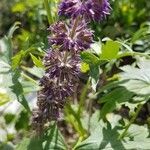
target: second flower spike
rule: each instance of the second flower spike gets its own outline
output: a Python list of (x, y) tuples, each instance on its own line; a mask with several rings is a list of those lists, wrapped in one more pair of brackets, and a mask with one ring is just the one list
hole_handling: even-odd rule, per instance
[(109, 13), (111, 8), (108, 0), (62, 0), (59, 7), (59, 16), (64, 15), (68, 17), (71, 17), (76, 18), (77, 16), (81, 16), (88, 21), (92, 21), (91, 20), (99, 22), (100, 21), (104, 19)]

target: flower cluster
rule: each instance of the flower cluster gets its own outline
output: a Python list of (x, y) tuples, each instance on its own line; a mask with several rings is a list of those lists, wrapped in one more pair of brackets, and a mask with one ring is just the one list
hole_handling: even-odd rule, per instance
[(51, 35), (48, 39), (51, 47), (46, 54), (43, 61), (45, 68), (45, 75), (41, 78), (40, 83), (41, 89), (38, 93), (38, 98), (37, 103), (38, 109), (33, 112), (33, 124), (36, 129), (40, 132), (42, 131), (46, 123), (52, 120), (57, 120), (59, 117), (59, 112), (63, 107), (68, 97), (72, 96), (74, 92), (79, 81), (80, 69), (80, 60), (79, 53), (84, 50), (86, 50), (90, 48), (91, 43), (93, 43), (93, 32), (88, 27), (86, 21), (92, 20), (97, 21), (101, 20), (105, 18), (106, 14), (109, 14), (110, 6), (107, 0), (64, 0), (60, 3), (59, 12), (60, 15), (66, 15), (71, 17), (70, 24), (60, 21), (50, 26), (48, 30), (50, 29)]
[(36, 128), (39, 132), (43, 129), (43, 125), (47, 122), (52, 120), (56, 120), (59, 118), (59, 114), (61, 107), (62, 109), (65, 103), (65, 99), (73, 94), (75, 86), (74, 85), (79, 82), (79, 77), (78, 77), (80, 70), (80, 59), (79, 55), (70, 55), (68, 52), (55, 50), (49, 50), (44, 58), (45, 71), (45, 75), (41, 78), (40, 83), (41, 89), (38, 94), (38, 102), (37, 100), (38, 111), (35, 112), (33, 116), (33, 123)]
[(62, 0), (59, 7), (59, 15), (64, 15), (70, 17), (76, 18), (78, 16), (83, 16), (86, 20), (91, 21), (89, 20), (97, 21), (101, 21), (104, 17), (105, 19), (107, 14), (108, 15), (110, 11), (111, 8), (109, 3), (108, 0)]
[(76, 51), (74, 52), (85, 50), (91, 47), (90, 46), (90, 45), (93, 41), (93, 37), (92, 39), (93, 33), (89, 28), (88, 30), (87, 25), (84, 20), (82, 21), (74, 20), (72, 21), (71, 21), (70, 25), (68, 25), (63, 22), (58, 22), (55, 24), (51, 26), (50, 26), (49, 30), (51, 31), (52, 35), (53, 36), (49, 37), (49, 43), (51, 44), (55, 44), (56, 46), (60, 46), (60, 51)]

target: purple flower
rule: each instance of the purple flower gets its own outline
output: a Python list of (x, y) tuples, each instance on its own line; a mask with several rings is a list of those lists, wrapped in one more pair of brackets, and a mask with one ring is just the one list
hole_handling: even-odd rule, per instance
[(83, 21), (77, 20), (73, 20), (70, 25), (68, 25), (63, 22), (58, 22), (55, 24), (51, 26), (50, 26), (49, 30), (50, 30), (52, 34), (49, 38), (49, 43), (53, 45), (59, 46), (61, 52), (62, 51), (72, 51), (76, 52), (85, 50), (91, 47), (90, 46), (90, 45), (93, 41), (93, 32), (89, 29), (87, 27), (86, 23)]
[(38, 99), (37, 103), (38, 109), (33, 115), (33, 125), (39, 132), (44, 129), (44, 124), (52, 120), (57, 120), (59, 117), (59, 113), (60, 111), (63, 107), (66, 101), (67, 96), (68, 97), (73, 95), (74, 89), (79, 80), (78, 75), (80, 72), (80, 58), (78, 54), (72, 56), (70, 52), (59, 51), (57, 50), (49, 50), (45, 57), (44, 58), (44, 64), (46, 69), (45, 71), (45, 75), (40, 79), (40, 83), (41, 89), (38, 93)]
[[(48, 77), (52, 79), (53, 81), (55, 78), (59, 78), (60, 81), (66, 82), (73, 80), (73, 78), (77, 78), (80, 71), (80, 58), (78, 54), (72, 56), (69, 52), (61, 52), (57, 50), (50, 50), (44, 58), (44, 64), (46, 68), (46, 74), (48, 74)], [(55, 83), (58, 84), (60, 83)]]
[(78, 82), (78, 75), (80, 71), (80, 59), (78, 55), (74, 55), (74, 56), (68, 54), (70, 53), (66, 52), (62, 52), (55, 50), (55, 51), (50, 50), (44, 58), (44, 63), (46, 68), (45, 73), (45, 74), (41, 80), (40, 81), (40, 85), (42, 88), (42, 92), (45, 97), (44, 98), (49, 104), (54, 103), (61, 106), (62, 104), (62, 107), (64, 103), (66, 98), (72, 95), (74, 89), (73, 89), (76, 82)]
[(59, 15), (64, 15), (70, 17), (76, 18), (76, 17), (81, 15), (82, 16), (87, 20), (89, 21), (92, 20), (96, 21), (100, 21), (105, 18), (106, 18), (106, 15), (108, 15), (110, 11), (111, 8), (109, 3), (108, 0), (62, 0), (59, 7)]

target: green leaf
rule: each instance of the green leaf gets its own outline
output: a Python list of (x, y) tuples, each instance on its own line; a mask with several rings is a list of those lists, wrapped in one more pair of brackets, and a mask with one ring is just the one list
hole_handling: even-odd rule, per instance
[(0, 106), (4, 105), (5, 104), (10, 101), (10, 98), (8, 94), (6, 93), (1, 92), (1, 88), (0, 90)]
[(43, 64), (40, 58), (39, 59), (34, 56), (34, 55), (30, 53), (32, 59), (34, 64), (35, 64), (36, 67), (44, 68)]
[(102, 45), (102, 52), (100, 56), (100, 60), (109, 60), (116, 59), (121, 45), (119, 42), (110, 40), (108, 41), (107, 41), (105, 45)]
[(21, 62), (23, 57), (25, 54), (26, 53), (22, 50), (13, 57), (12, 58), (12, 69), (16, 69), (19, 65), (20, 67), (20, 62)]
[(127, 44), (123, 41), (116, 41), (119, 43), (129, 52), (133, 52), (132, 48)]
[(130, 80), (125, 83), (121, 84), (121, 86), (123, 86), (128, 90), (139, 95), (149, 95), (150, 97), (150, 84), (147, 83), (140, 80)]
[(46, 131), (43, 136), (40, 137), (26, 138), (17, 146), (16, 150), (67, 150), (67, 147), (61, 134), (58, 129), (56, 125), (55, 124), (49, 128), (50, 129)]
[(124, 72), (120, 73), (121, 80), (128, 80), (124, 83), (119, 85), (126, 87), (129, 91), (136, 93), (138, 95), (150, 95), (150, 61), (148, 60), (145, 61), (141, 61), (138, 63), (138, 67), (140, 68), (133, 67), (128, 65), (128, 66), (121, 67), (121, 68), (123, 71)]
[(21, 63), (23, 60), (23, 58), (36, 49), (38, 49), (36, 47), (32, 46), (30, 47), (26, 50), (22, 50), (17, 53), (13, 58), (12, 56), (12, 69), (16, 69), (16, 68), (20, 67)]
[(133, 124), (129, 127), (127, 136), (128, 136), (134, 139), (135, 140), (140, 141), (147, 138), (149, 135), (149, 131), (147, 127), (147, 125), (141, 126), (134, 124)]
[(12, 45), (11, 40), (7, 37), (5, 36), (4, 38), (0, 40), (0, 47), (1, 49), (0, 54), (1, 60), (2, 60), (7, 63), (11, 64), (12, 49)]
[(90, 72), (91, 80), (92, 88), (95, 92), (96, 90), (96, 88), (99, 80), (100, 74), (100, 67), (97, 65), (90, 65)]
[(36, 91), (40, 90), (40, 88), (38, 84), (37, 82), (37, 84), (33, 82), (29, 81), (22, 81), (22, 83), (24, 94), (34, 92), (38, 92)]
[(100, 64), (100, 60), (97, 56), (92, 53), (88, 52), (82, 52), (81, 55), (81, 59), (86, 63), (90, 65), (96, 65)]
[(46, 12), (47, 12), (47, 16), (49, 24), (50, 25), (54, 22), (54, 18), (53, 18), (51, 9), (54, 8), (51, 6), (53, 6), (51, 2), (52, 1), (46, 0), (44, 0), (44, 4)]
[(12, 123), (14, 121), (16, 116), (14, 115), (16, 114), (9, 113), (5, 113), (4, 115), (5, 121), (7, 125)]
[(11, 40), (15, 31), (17, 30), (15, 29), (18, 29), (20, 24), (19, 22), (15, 22), (13, 26), (10, 28), (7, 36), (3, 36), (5, 37), (1, 39), (0, 42), (0, 46), (1, 50), (0, 53), (1, 59), (7, 63), (11, 64), (11, 58), (13, 53), (12, 42)]
[(0, 140), (0, 150), (15, 150), (14, 145), (10, 144), (8, 141), (8, 143), (4, 142), (3, 144)]
[(0, 73), (3, 74), (8, 73), (10, 71), (11, 67), (9, 64), (5, 63), (5, 61), (1, 61), (0, 59)]
[(26, 99), (24, 95), (23, 87), (19, 80), (20, 76), (20, 74), (19, 70), (14, 70), (12, 73), (12, 78), (13, 86), (10, 87), (12, 90), (16, 95), (17, 99), (24, 107), (29, 113), (31, 112), (30, 108)]
[(8, 38), (11, 39), (14, 33), (14, 32), (20, 27), (18, 26), (22, 24), (19, 22), (15, 22), (11, 28), (10, 29), (8, 33)]
[(136, 42), (138, 40), (148, 34), (149, 28), (149, 26), (145, 27), (144, 27), (140, 29), (136, 32), (135, 33), (131, 40), (132, 43)]
[(17, 13), (15, 12), (20, 12), (20, 13), (25, 11), (27, 9), (24, 3), (23, 2), (20, 2), (16, 3), (14, 6), (13, 4), (12, 11), (12, 12)]
[(81, 58), (83, 61), (84, 62), (89, 65), (90, 70), (91, 82), (93, 90), (96, 91), (96, 87), (99, 79), (100, 72), (100, 68), (99, 66), (102, 62), (97, 56), (90, 52), (82, 52), (81, 54)]
[(89, 64), (88, 64), (84, 62), (82, 62), (81, 65), (81, 72), (85, 73), (89, 71), (90, 69)]
[(101, 116), (103, 119), (106, 115), (106, 114), (111, 112), (115, 109), (117, 104), (122, 103), (128, 101), (132, 98), (133, 94), (133, 93), (127, 90), (125, 90), (127, 89), (123, 87), (119, 87), (117, 88), (116, 88), (107, 94), (104, 95), (99, 101), (100, 103), (104, 103), (105, 102), (104, 106), (102, 108), (101, 112)]
[(91, 45), (91, 49), (98, 55), (102, 54), (101, 53), (101, 49), (102, 45), (101, 42), (95, 42), (95, 43)]
[(91, 136), (84, 141), (79, 144), (75, 149), (76, 150), (98, 150), (110, 148), (110, 149), (115, 147), (119, 149), (124, 150), (121, 141), (118, 141), (117, 138), (119, 135), (119, 133), (117, 133), (117, 129), (116, 128), (112, 129), (110, 124), (108, 123), (107, 122), (107, 126), (102, 123), (104, 122), (99, 122), (99, 124), (92, 133)]
[[(123, 140), (124, 141), (118, 140), (119, 132), (119, 127), (117, 126), (114, 127), (114, 129), (108, 121), (107, 124), (105, 124), (101, 121), (99, 124), (88, 138), (77, 145), (74, 149), (75, 150), (126, 150), (137, 149), (148, 150), (150, 146), (150, 140), (149, 138), (145, 138), (145, 135), (144, 138), (140, 140), (135, 138), (133, 141), (130, 141), (129, 138), (125, 138), (127, 139)], [(138, 128), (137, 129), (138, 131)]]
[(32, 68), (27, 67), (23, 66), (21, 68), (26, 71), (32, 75), (33, 75), (38, 78), (42, 78), (44, 74), (44, 69), (40, 68), (38, 68), (35, 66)]

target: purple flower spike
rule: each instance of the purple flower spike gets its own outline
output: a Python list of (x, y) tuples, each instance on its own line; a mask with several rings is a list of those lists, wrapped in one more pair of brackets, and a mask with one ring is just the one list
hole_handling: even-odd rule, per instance
[(52, 50), (50, 49), (44, 58), (45, 71), (45, 75), (40, 79), (40, 84), (41, 88), (39, 92), (38, 93), (38, 99), (37, 104), (38, 108), (33, 114), (33, 125), (37, 130), (40, 133), (43, 129), (45, 124), (50, 121), (54, 120), (58, 120), (60, 116), (60, 110), (63, 108), (66, 101), (66, 98), (72, 96), (79, 80), (78, 76), (80, 72), (80, 58), (78, 54), (74, 55), (70, 55), (70, 52), (61, 52), (57, 50)]
[(84, 17), (85, 19), (89, 21), (92, 20), (96, 21), (100, 21), (105, 18), (106, 18), (106, 15), (108, 15), (110, 11), (111, 8), (109, 3), (108, 0), (62, 0), (59, 7), (59, 15), (64, 15), (66, 16), (75, 18), (80, 15)]
[[(60, 51), (72, 51), (76, 52), (81, 51), (88, 49), (93, 41), (93, 32), (89, 29), (87, 27), (86, 23), (83, 21), (76, 22), (76, 20), (74, 21), (72, 21), (70, 25), (67, 25), (63, 22), (58, 22), (55, 24), (51, 26), (50, 26), (49, 30), (50, 30), (52, 34), (49, 38), (49, 43), (53, 45), (60, 46)], [(74, 27), (75, 26), (77, 27)]]

